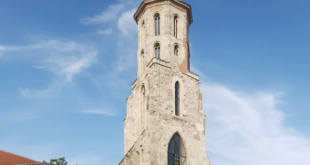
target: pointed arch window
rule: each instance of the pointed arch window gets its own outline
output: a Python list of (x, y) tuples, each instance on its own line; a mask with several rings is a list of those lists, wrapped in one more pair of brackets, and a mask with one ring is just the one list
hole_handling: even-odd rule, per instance
[(154, 25), (155, 31), (155, 36), (161, 35), (160, 34), (160, 15), (158, 14), (157, 13), (154, 17), (154, 23), (155, 27)]
[(178, 30), (178, 16), (174, 16), (174, 37), (179, 37), (177, 36)]
[(176, 116), (180, 116), (180, 87), (179, 82), (176, 82), (175, 85), (175, 114)]
[(155, 44), (155, 48), (154, 46), (155, 52), (155, 56), (156, 58), (160, 58), (160, 44), (159, 43)]
[(186, 151), (182, 140), (179, 134), (177, 133), (175, 134), (174, 134), (169, 143), (168, 148), (168, 165), (186, 165)]
[(179, 55), (179, 46), (177, 45), (175, 45), (174, 50), (174, 55), (177, 56)]

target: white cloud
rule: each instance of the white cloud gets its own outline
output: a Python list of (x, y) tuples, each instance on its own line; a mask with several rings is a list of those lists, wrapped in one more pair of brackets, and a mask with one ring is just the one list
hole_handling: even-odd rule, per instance
[(292, 128), (285, 127), (283, 123), (285, 114), (275, 108), (280, 101), (279, 98), (280, 94), (276, 94), (261, 92), (251, 94), (233, 91), (224, 86), (216, 84), (204, 83), (200, 86), (204, 97), (204, 110), (207, 117), (206, 127), (207, 149), (211, 156), (211, 163), (219, 165), (236, 164), (249, 165), (261, 165), (259, 164), (272, 165), (278, 164), (285, 165), (291, 165), (293, 164), (306, 165), (310, 164), (310, 140), (295, 133)]
[(80, 22), (85, 25), (101, 24), (109, 21), (113, 19), (117, 18), (117, 16), (122, 8), (123, 8), (123, 4), (118, 4), (120, 5), (111, 5), (104, 11), (100, 14), (93, 17), (83, 18), (80, 19)]
[(34, 97), (35, 94), (35, 97), (40, 98), (47, 97), (45, 96), (50, 96), (51, 94), (51, 90), (48, 89), (36, 91), (37, 90), (33, 90), (26, 88), (22, 89), (20, 88), (19, 90), (22, 96), (27, 97), (25, 98), (30, 98)]
[(136, 9), (130, 9), (132, 10), (123, 13), (118, 20), (118, 28), (122, 33), (123, 34), (128, 35), (133, 33), (136, 34), (137, 28), (137, 26), (135, 20), (133, 18), (134, 12), (135, 14)]
[(38, 89), (20, 88), (18, 89), (21, 95), (24, 97), (31, 99), (38, 99), (36, 98), (43, 99), (50, 98), (58, 94), (66, 84), (67, 82), (59, 78), (52, 81), (47, 88), (43, 89)]
[[(121, 32), (116, 33), (119, 39), (118, 44), (117, 55), (118, 53), (117, 60), (115, 63), (115, 67), (114, 74), (122, 72), (130, 68), (135, 65), (136, 61), (134, 57), (136, 56), (136, 50), (132, 48), (136, 47), (136, 42), (137, 30), (137, 26), (133, 17), (136, 10), (129, 6), (135, 5), (140, 1), (134, 0), (122, 0), (118, 5), (114, 5), (110, 6), (104, 11), (100, 14), (93, 17), (87, 18), (82, 18), (81, 21), (84, 25), (95, 25), (102, 24), (108, 27), (106, 29), (97, 31), (98, 34), (102, 34), (107, 35), (113, 33), (113, 29), (116, 29)], [(122, 9), (126, 12), (121, 12)], [(114, 13), (112, 17), (112, 13)]]
[(112, 34), (113, 33), (113, 29), (111, 28), (107, 28), (109, 29), (96, 31), (100, 34), (104, 34), (105, 35)]
[(25, 88), (19, 88), (21, 95), (28, 98), (44, 98), (49, 97), (59, 92), (62, 87), (67, 83), (71, 83), (74, 76), (80, 73), (87, 68), (91, 67), (93, 63), (97, 62), (97, 50), (90, 46), (84, 44), (80, 44), (73, 41), (59, 40), (42, 40), (32, 45), (17, 47), (18, 46), (6, 47), (0, 46), (0, 50), (11, 51), (23, 51), (23, 53), (27, 52), (28, 54), (35, 55), (35, 57), (39, 57), (37, 64), (33, 66), (36, 69), (42, 69), (50, 71), (56, 76), (54, 81), (50, 85), (47, 89), (37, 90)]
[(0, 45), (0, 57), (2, 57), (3, 56), (5, 52), (15, 51), (23, 48), (21, 47), (16, 47), (8, 46)]
[[(96, 52), (95, 54), (94, 52), (89, 54), (90, 57), (73, 57), (75, 56), (67, 57), (59, 57), (51, 58), (46, 61), (48, 63), (48, 67), (41, 67), (42, 69), (43, 68), (52, 71), (56, 74), (65, 76), (68, 82), (72, 82), (72, 77), (82, 71), (82, 69), (87, 68), (91, 66), (92, 61), (91, 57), (96, 56)], [(39, 67), (38, 67), (35, 68), (41, 68)]]
[(49, 40), (47, 41), (42, 41), (31, 47), (35, 47), (38, 49), (44, 49), (47, 53), (47, 58), (42, 64), (38, 66), (34, 66), (34, 68), (48, 70), (54, 73), (59, 76), (65, 76), (68, 82), (72, 82), (72, 77), (80, 72), (84, 69), (89, 67), (96, 61), (97, 51), (91, 47), (85, 45), (70, 41)]
[(128, 11), (127, 11), (122, 14), (118, 20), (118, 30), (122, 32), (119, 34), (118, 49), (118, 62), (117, 60), (115, 70), (113, 74), (120, 73), (129, 69), (136, 66), (136, 48), (137, 44), (136, 40), (137, 34), (137, 26), (134, 19), (133, 18), (134, 12), (135, 14), (136, 9), (132, 9)]
[(111, 116), (115, 116), (118, 114), (110, 112), (109, 112), (102, 110), (90, 110), (88, 111), (79, 111), (79, 113), (90, 114), (104, 115)]
[(0, 51), (11, 51), (20, 49), (22, 47), (16, 47), (6, 46), (0, 45)]

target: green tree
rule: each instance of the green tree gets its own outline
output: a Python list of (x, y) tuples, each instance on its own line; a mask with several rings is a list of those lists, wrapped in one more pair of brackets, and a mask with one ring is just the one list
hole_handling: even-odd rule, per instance
[[(58, 159), (50, 159), (49, 165), (67, 165), (67, 160), (66, 162), (65, 157), (62, 157)], [(47, 163), (45, 160), (42, 162)]]

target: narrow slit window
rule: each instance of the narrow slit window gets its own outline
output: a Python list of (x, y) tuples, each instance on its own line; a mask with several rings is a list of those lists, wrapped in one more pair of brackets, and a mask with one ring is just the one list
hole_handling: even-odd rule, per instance
[(155, 23), (154, 21), (155, 27), (154, 25), (155, 31), (155, 36), (161, 35), (160, 34), (160, 15), (158, 14), (156, 14), (154, 19)]
[(175, 85), (175, 114), (176, 116), (180, 116), (180, 95), (179, 82), (176, 82)]
[(155, 46), (155, 56), (156, 58), (160, 58), (160, 45), (158, 42)]

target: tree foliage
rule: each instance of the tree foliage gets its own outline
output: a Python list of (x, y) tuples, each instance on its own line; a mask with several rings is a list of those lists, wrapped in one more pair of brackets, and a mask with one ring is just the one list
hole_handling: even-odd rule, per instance
[[(67, 165), (67, 160), (66, 162), (65, 157), (62, 157), (58, 159), (50, 159), (49, 165)], [(45, 160), (42, 162), (47, 163)]]

